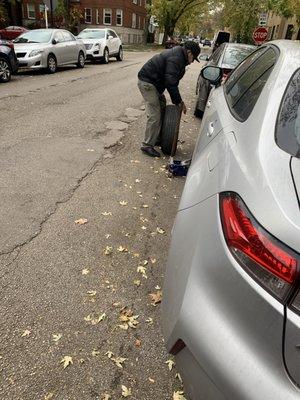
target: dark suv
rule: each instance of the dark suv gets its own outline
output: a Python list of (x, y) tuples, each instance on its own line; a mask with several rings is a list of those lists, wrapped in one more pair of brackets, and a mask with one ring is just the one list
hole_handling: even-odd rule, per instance
[(9, 82), (12, 74), (17, 72), (18, 68), (18, 63), (14, 50), (14, 46), (11, 42), (3, 40), (0, 40), (0, 82)]

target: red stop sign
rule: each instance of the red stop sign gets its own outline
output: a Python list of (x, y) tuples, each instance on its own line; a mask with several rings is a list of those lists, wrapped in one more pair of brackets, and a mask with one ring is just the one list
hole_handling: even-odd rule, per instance
[(264, 43), (267, 38), (268, 34), (268, 29), (264, 27), (256, 27), (254, 31), (252, 37), (255, 43), (256, 44), (258, 45)]

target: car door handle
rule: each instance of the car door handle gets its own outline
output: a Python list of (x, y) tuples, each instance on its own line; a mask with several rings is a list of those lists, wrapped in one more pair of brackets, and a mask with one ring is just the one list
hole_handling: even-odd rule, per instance
[(208, 108), (212, 107), (211, 106), (211, 102), (212, 101), (208, 100), (206, 106)]
[(210, 137), (213, 135), (214, 131), (214, 123), (212, 122), (210, 122), (208, 126), (207, 136)]

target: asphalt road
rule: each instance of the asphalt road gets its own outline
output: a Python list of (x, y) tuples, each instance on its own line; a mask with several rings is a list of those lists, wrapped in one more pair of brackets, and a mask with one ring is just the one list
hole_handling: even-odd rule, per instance
[[(88, 65), (82, 70), (66, 68), (53, 75), (24, 72), (13, 79), (11, 83), (0, 86), (0, 217), (0, 398), (7, 400), (49, 400), (122, 399), (122, 384), (131, 389), (132, 399), (141, 400), (173, 399), (173, 391), (180, 390), (181, 385), (174, 369), (170, 372), (165, 362), (170, 358), (165, 352), (160, 329), (159, 303), (155, 308), (149, 294), (160, 292), (171, 229), (185, 179), (169, 179), (164, 169), (167, 159), (153, 160), (139, 152), (146, 117), (141, 109), (142, 99), (136, 86), (136, 73), (152, 53), (127, 53), (123, 63), (112, 62), (107, 65)], [(192, 65), (182, 82), (182, 91), (190, 108), (182, 123), (181, 136), (186, 142), (179, 147), (179, 156), (186, 157), (191, 154), (199, 123), (192, 116), (195, 84), (200, 65)], [(131, 316), (131, 310), (138, 323), (135, 328), (122, 329), (120, 315)], [(108, 127), (107, 123), (121, 120), (126, 125)], [(116, 365), (117, 357), (125, 358), (121, 367)], [(84, 225), (74, 222), (85, 218)], [(65, 369), (62, 360), (69, 361)]]

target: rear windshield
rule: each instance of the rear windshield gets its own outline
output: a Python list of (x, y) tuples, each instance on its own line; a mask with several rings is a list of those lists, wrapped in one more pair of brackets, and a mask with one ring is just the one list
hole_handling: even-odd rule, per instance
[(48, 43), (50, 40), (52, 35), (52, 31), (46, 30), (35, 30), (24, 33), (14, 40), (15, 43)]
[(275, 138), (276, 142), (280, 148), (295, 157), (300, 158), (300, 68), (294, 74), (288, 85), (282, 101), (277, 121), (277, 125), (275, 133)]
[(89, 30), (85, 31), (82, 31), (78, 36), (78, 38), (83, 39), (100, 39), (105, 38), (105, 30)]
[(224, 68), (229, 68), (233, 69), (238, 65), (251, 53), (255, 50), (256, 50), (256, 47), (234, 47), (228, 46), (225, 52), (222, 64), (223, 69)]

